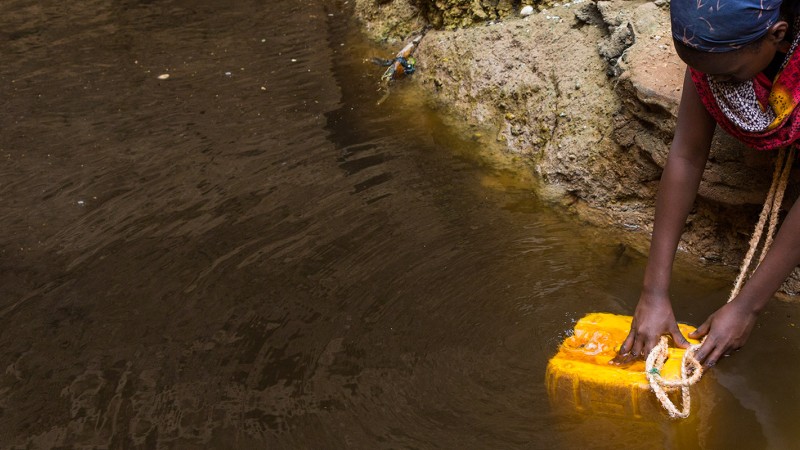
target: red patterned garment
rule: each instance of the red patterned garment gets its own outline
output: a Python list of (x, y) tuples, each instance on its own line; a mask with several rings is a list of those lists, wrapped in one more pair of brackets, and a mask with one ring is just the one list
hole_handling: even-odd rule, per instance
[(690, 68), (692, 78), (702, 102), (718, 124), (727, 132), (745, 144), (757, 150), (769, 150), (787, 146), (800, 140), (800, 108), (796, 108), (800, 101), (800, 51), (795, 51), (800, 40), (796, 38), (774, 82), (761, 73), (752, 80), (741, 82), (723, 82), (715, 81), (702, 73)]

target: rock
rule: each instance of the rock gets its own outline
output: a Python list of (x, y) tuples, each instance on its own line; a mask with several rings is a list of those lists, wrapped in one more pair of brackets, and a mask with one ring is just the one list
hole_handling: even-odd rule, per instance
[(420, 9), (410, 0), (388, 0), (377, 3), (373, 0), (355, 0), (355, 14), (361, 23), (366, 34), (372, 39), (378, 41), (396, 42), (404, 39), (413, 32), (418, 31), (428, 24)]
[[(667, 8), (648, 1), (610, 0), (582, 3), (580, 7), (553, 6), (522, 19), (509, 17), (490, 27), (470, 27), (448, 32), (430, 30), (417, 51), (418, 71), (414, 79), (436, 105), (460, 123), (485, 129), (510, 151), (525, 157), (544, 183), (541, 194), (595, 224), (627, 227), (645, 242), (651, 229), (655, 196), (674, 131), (685, 66), (673, 51)], [(747, 240), (770, 180), (773, 154), (750, 151), (722, 131), (716, 133), (696, 205), (690, 217), (680, 245), (687, 253), (712, 261), (737, 266), (747, 246)], [(403, 3), (444, 26), (455, 27), (471, 24), (483, 16), (499, 17), (499, 3), (486, 0), (439, 0), (435, 3), (422, 0), (393, 0), (381, 8)], [(785, 286), (788, 292), (800, 292), (800, 273)], [(787, 197), (787, 204), (798, 195), (795, 188)], [(534, 3), (536, 9), (545, 9), (543, 3)], [(575, 21), (555, 19), (575, 17)]]
[[(519, 0), (355, 0), (355, 13), (372, 39), (377, 40), (394, 42), (402, 39), (412, 32), (420, 29), (426, 24), (438, 29), (456, 29), (516, 16)], [(537, 9), (552, 5), (552, 0), (533, 0)], [(526, 5), (518, 14), (532, 14), (535, 10), (534, 5)]]
[(624, 51), (634, 43), (635, 39), (632, 25), (628, 22), (627, 22), (614, 28), (609, 39), (603, 41), (598, 45), (599, 53), (613, 64), (616, 64), (616, 59), (620, 57)]
[(527, 5), (523, 7), (520, 12), (520, 15), (524, 17), (532, 14), (534, 10), (532, 6), (528, 5)]
[(582, 3), (575, 13), (575, 17), (579, 23), (594, 25), (606, 25), (599, 10), (596, 3), (591, 1)]
[(607, 1), (597, 1), (597, 8), (605, 24), (609, 27), (609, 32), (627, 22), (631, 13), (631, 9), (630, 2), (623, 0), (611, 0)]
[[(597, 42), (603, 37), (604, 30), (595, 26), (576, 30), (569, 21), (554, 21), (546, 16), (570, 17), (571, 10), (566, 7), (555, 7), (542, 14), (534, 14), (523, 20), (507, 20), (490, 27), (475, 27), (449, 32), (430, 31), (416, 52), (420, 66), (415, 81), (431, 94), (439, 106), (471, 124), (496, 127), (499, 140), (504, 141), (510, 150), (530, 158), (538, 174), (566, 190), (575, 190), (600, 202), (612, 198), (619, 186), (615, 171), (607, 168), (621, 165), (615, 159), (618, 146), (606, 137), (613, 131), (614, 112), (621, 108), (618, 99), (604, 73), (606, 64), (596, 51)], [(439, 62), (465, 58), (472, 64), (450, 65)], [(592, 158), (598, 165), (585, 164)]]

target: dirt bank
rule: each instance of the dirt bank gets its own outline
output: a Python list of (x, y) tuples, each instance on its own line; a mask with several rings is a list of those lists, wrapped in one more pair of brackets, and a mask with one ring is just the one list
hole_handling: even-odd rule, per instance
[[(519, 7), (479, 20), (469, 11), (469, 27), (429, 32), (417, 50), (418, 72), (413, 77), (435, 104), (449, 115), (489, 131), (511, 151), (524, 156), (547, 186), (546, 195), (595, 225), (623, 227), (642, 239), (633, 239), (644, 250), (650, 233), (656, 189), (672, 137), (685, 66), (672, 51), (667, 4), (659, 1), (618, 0), (597, 2), (577, 0), (573, 2), (538, 5), (530, 16), (520, 17)], [(744, 147), (718, 130), (695, 209), (691, 213), (680, 247), (690, 258), (736, 266), (740, 260), (770, 181), (773, 153), (758, 153)], [(366, 28), (388, 40), (402, 38), (388, 29), (406, 32), (423, 25), (430, 13), (411, 0), (394, 0), (378, 5), (371, 0), (358, 0), (357, 14)], [(386, 16), (394, 20), (401, 16), (413, 18), (402, 26), (385, 27)], [(800, 292), (797, 270), (784, 289), (792, 293)], [(449, 21), (443, 27), (459, 27), (463, 22)], [(790, 192), (789, 202), (797, 195)]]

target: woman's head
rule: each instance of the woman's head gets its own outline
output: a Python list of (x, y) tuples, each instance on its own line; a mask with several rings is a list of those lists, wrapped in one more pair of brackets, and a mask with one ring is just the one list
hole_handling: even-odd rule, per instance
[(787, 22), (781, 21), (771, 26), (764, 36), (753, 42), (734, 50), (723, 52), (708, 52), (695, 49), (675, 39), (674, 43), (677, 54), (687, 65), (720, 81), (742, 81), (751, 79), (766, 68), (773, 59), (777, 51), (788, 52), (790, 44), (783, 39), (787, 35), (788, 26)]
[(702, 72), (722, 79), (741, 80), (749, 79), (765, 69), (772, 60), (777, 51), (788, 51), (788, 43), (784, 41), (789, 27), (787, 21), (781, 20), (780, 11), (782, 2), (778, 0), (672, 0), (670, 9), (673, 38), (678, 55), (690, 66)]

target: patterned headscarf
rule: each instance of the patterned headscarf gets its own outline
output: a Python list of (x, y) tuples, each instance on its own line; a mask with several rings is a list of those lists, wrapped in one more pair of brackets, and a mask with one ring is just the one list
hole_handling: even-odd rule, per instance
[(672, 0), (670, 8), (673, 38), (687, 46), (704, 52), (726, 52), (735, 50), (764, 36), (770, 27), (778, 21), (782, 0)]

